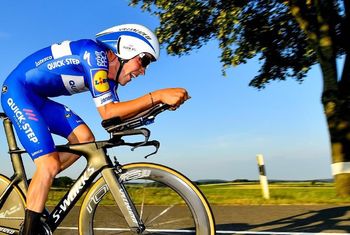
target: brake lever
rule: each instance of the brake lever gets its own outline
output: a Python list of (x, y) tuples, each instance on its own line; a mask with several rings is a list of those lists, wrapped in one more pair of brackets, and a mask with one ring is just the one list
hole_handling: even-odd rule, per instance
[(155, 140), (149, 142), (154, 143), (152, 144), (155, 148), (155, 151), (149, 154), (144, 157), (146, 159), (150, 156), (155, 155), (158, 151), (160, 147), (160, 142)]
[(146, 155), (144, 158), (147, 159), (148, 157), (157, 153), (160, 147), (160, 142), (156, 140), (151, 140), (153, 141), (144, 142), (135, 146), (136, 147), (131, 148), (131, 151), (134, 151), (136, 148), (141, 147), (147, 146), (151, 146), (155, 147), (155, 151), (151, 153)]

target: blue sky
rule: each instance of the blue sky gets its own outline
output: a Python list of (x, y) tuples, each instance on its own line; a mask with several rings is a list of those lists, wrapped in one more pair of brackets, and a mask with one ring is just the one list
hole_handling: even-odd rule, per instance
[[(292, 80), (273, 83), (263, 90), (258, 90), (248, 86), (249, 81), (256, 75), (260, 65), (255, 59), (247, 64), (228, 69), (226, 78), (221, 76), (220, 53), (217, 42), (213, 40), (199, 50), (192, 51), (190, 55), (179, 57), (169, 56), (162, 47), (160, 61), (150, 66), (145, 77), (139, 77), (127, 86), (119, 88), (119, 95), (122, 100), (132, 99), (154, 90), (169, 87), (183, 87), (187, 89), (192, 98), (175, 112), (167, 112), (159, 116), (155, 124), (149, 126), (153, 138), (161, 141), (161, 147), (157, 156), (150, 157), (148, 161), (165, 164), (178, 170), (193, 179), (258, 179), (256, 154), (264, 153), (267, 174), (270, 179), (311, 179), (331, 177), (330, 165), (331, 161), (329, 139), (325, 119), (320, 101), (322, 85), (319, 67), (315, 66), (309, 73), (305, 82), (300, 84)], [(157, 17), (142, 12), (139, 8), (129, 7), (127, 0), (104, 0), (96, 1), (84, 0), (52, 2), (41, 0), (39, 1), (3, 1), (0, 10), (0, 48), (1, 60), (0, 79), (1, 83), (22, 59), (41, 48), (65, 40), (75, 40), (83, 38), (94, 38), (95, 34), (109, 27), (124, 23), (141, 23), (154, 30), (159, 23)], [(91, 128), (99, 140), (109, 137), (100, 125), (101, 119), (97, 112), (90, 94), (86, 93), (54, 99), (67, 105), (82, 117)], [(145, 148), (131, 152), (126, 148), (110, 151), (123, 163), (146, 160), (141, 157), (148, 152)], [(6, 154), (5, 135), (0, 133), (1, 157), (6, 159), (1, 161), (0, 172), (9, 175), (13, 173)], [(81, 158), (76, 164), (60, 174), (76, 177), (86, 162)], [(29, 157), (25, 155), (24, 160), (30, 176), (35, 167)], [(57, 143), (65, 143), (64, 139), (54, 137)]]

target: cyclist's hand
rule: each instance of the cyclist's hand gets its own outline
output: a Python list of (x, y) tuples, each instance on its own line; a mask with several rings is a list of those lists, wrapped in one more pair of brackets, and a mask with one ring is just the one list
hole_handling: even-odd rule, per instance
[(166, 89), (158, 90), (151, 94), (156, 94), (156, 95), (161, 103), (164, 103), (170, 105), (172, 110), (174, 110), (176, 109), (188, 99), (190, 98), (190, 97), (185, 89), (181, 88), (168, 88)]

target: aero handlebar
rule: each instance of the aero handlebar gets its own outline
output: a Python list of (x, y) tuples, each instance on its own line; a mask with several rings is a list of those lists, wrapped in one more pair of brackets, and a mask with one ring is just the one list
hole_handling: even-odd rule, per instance
[(146, 125), (153, 123), (156, 116), (162, 112), (169, 109), (170, 107), (169, 105), (161, 103), (150, 108), (131, 118), (123, 120), (122, 121), (120, 117), (116, 117), (102, 121), (101, 125), (105, 128), (107, 132), (112, 133), (116, 131), (121, 131), (130, 130)]

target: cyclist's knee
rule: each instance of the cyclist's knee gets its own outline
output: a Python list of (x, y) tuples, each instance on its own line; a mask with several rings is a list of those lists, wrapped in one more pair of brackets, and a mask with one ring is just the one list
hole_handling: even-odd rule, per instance
[(61, 168), (61, 164), (57, 152), (55, 152), (45, 155), (44, 155), (34, 160), (35, 163), (38, 171), (39, 171), (41, 176), (48, 179), (52, 179), (60, 172)]
[(83, 143), (96, 141), (95, 140), (94, 136), (91, 131), (87, 125), (81, 125), (74, 129), (74, 130), (68, 137), (69, 142), (72, 143)]
[(70, 138), (68, 139), (70, 143), (74, 144), (75, 143), (84, 143), (91, 142), (95, 141), (95, 139), (93, 135), (87, 132), (83, 132), (85, 133), (79, 133), (79, 136), (75, 136), (75, 138)]
[(79, 141), (80, 143), (91, 142), (95, 141), (95, 139), (93, 135), (91, 134), (93, 133), (89, 133), (87, 132), (85, 133), (84, 134), (84, 135), (80, 137)]

